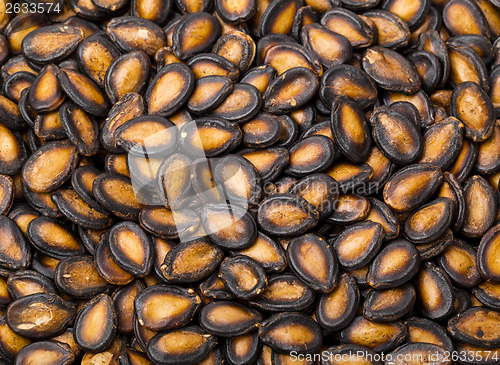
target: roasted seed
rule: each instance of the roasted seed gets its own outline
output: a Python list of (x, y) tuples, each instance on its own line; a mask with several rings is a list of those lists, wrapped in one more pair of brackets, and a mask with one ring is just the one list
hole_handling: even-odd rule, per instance
[(349, 326), (344, 329), (340, 332), (340, 339), (342, 343), (349, 343), (364, 346), (376, 351), (387, 351), (393, 349), (403, 342), (407, 334), (407, 330), (403, 323), (397, 321), (390, 323), (379, 323), (368, 320), (362, 316), (358, 316), (351, 322)]
[(254, 331), (258, 326), (262, 319), (262, 315), (256, 310), (235, 302), (223, 301), (218, 301), (207, 304), (201, 309), (199, 319), (200, 325), (207, 331), (218, 336), (227, 337), (233, 337), (245, 334)]
[(370, 286), (379, 289), (387, 289), (394, 288), (410, 280), (418, 272), (420, 261), (420, 256), (414, 245), (404, 240), (397, 240), (386, 245), (375, 258), (371, 263), (367, 278)]
[(332, 292), (324, 294), (319, 298), (315, 313), (318, 323), (329, 331), (337, 331), (347, 326), (354, 318), (360, 299), (360, 293), (354, 277), (346, 273), (341, 274), (336, 287)]
[(60, 297), (54, 294), (42, 293), (36, 293), (16, 300), (11, 303), (7, 309), (6, 316), (7, 322), (10, 328), (19, 335), (34, 339), (47, 338), (60, 334), (69, 326), (75, 314), (75, 309), (72, 303), (67, 302)]
[(283, 352), (297, 351), (298, 353), (313, 352), (319, 349), (322, 343), (322, 339), (320, 327), (315, 321), (301, 313), (295, 312), (276, 314), (263, 321), (259, 329), (259, 337), (265, 344), (278, 351)]
[(112, 300), (107, 294), (102, 294), (95, 297), (80, 309), (74, 323), (74, 335), (75, 341), (79, 347), (86, 351), (95, 352), (99, 352), (109, 347), (114, 338), (116, 331), (116, 313), (113, 307)]
[(242, 208), (235, 205), (217, 204), (207, 204), (203, 209), (201, 216), (203, 226), (207, 234), (214, 243), (219, 246), (226, 249), (243, 249), (249, 247), (255, 241), (257, 234), (257, 226), (255, 221), (249, 213)]
[(488, 347), (499, 346), (500, 342), (498, 327), (500, 326), (500, 316), (498, 312), (479, 307), (474, 307), (456, 315), (448, 321), (448, 330), (451, 336), (457, 340), (466, 342), (472, 345)]
[(169, 282), (178, 283), (186, 283), (195, 282), (207, 277), (214, 271), (223, 259), (223, 252), (206, 239), (197, 239), (191, 241), (179, 244), (168, 251), (160, 268), (162, 274)]
[[(204, 333), (198, 326), (189, 326), (180, 329), (165, 333), (160, 333), (153, 337), (147, 344), (147, 353), (150, 358), (158, 364), (167, 365), (172, 365), (186, 363), (196, 363), (206, 358), (210, 352), (217, 344), (216, 340), (212, 335)], [(182, 347), (177, 346), (182, 343)]]
[(140, 325), (154, 331), (168, 331), (179, 328), (188, 323), (196, 313), (199, 308), (201, 301), (193, 290), (174, 286), (162, 285), (154, 285), (143, 290), (138, 294), (134, 302), (135, 314)]
[(233, 257), (225, 259), (221, 264), (219, 270), (219, 276), (222, 280), (226, 289), (233, 295), (238, 298), (245, 299), (249, 299), (258, 295), (263, 291), (267, 284), (267, 278), (263, 268), (258, 263), (258, 262), (248, 256), (238, 255)]

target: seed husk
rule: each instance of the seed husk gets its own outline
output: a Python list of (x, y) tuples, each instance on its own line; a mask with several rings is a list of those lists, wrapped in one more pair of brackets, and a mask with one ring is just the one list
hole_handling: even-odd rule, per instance
[(373, 137), (380, 151), (393, 163), (406, 165), (416, 160), (421, 156), (424, 145), (418, 126), (414, 124), (410, 118), (402, 112), (394, 109), (392, 105), (388, 107), (379, 107), (374, 110), (370, 118), (370, 122), (372, 126)]
[(488, 24), (479, 6), (474, 2), (466, 0), (456, 0), (444, 7), (443, 12), (443, 21), (447, 28), (455, 35), (466, 34), (478, 34), (489, 35), (489, 31)]
[(499, 313), (495, 311), (480, 307), (474, 307), (456, 315), (448, 321), (448, 330), (451, 336), (457, 340), (466, 342), (472, 345), (488, 347), (499, 346), (500, 340), (498, 336), (498, 327), (500, 324)]
[(238, 69), (243, 73), (248, 70), (254, 59), (256, 54), (256, 46), (254, 40), (249, 35), (242, 31), (238, 30), (233, 30), (223, 34), (219, 39), (218, 39), (213, 48), (212, 52), (223, 57), (237, 65)]
[(470, 46), (447, 44), (450, 68), (449, 79), (452, 85), (458, 86), (461, 83), (468, 82), (472, 82), (476, 83), (485, 90), (489, 90), (489, 82), (488, 82), (486, 66), (480, 57)]
[(95, 297), (79, 310), (78, 314), (75, 320), (74, 337), (78, 346), (86, 351), (95, 352), (99, 352), (109, 347), (114, 338), (116, 331), (116, 313), (113, 307), (112, 300), (107, 294), (101, 294)]
[(108, 289), (109, 285), (100, 275), (91, 256), (72, 256), (64, 259), (57, 265), (54, 278), (57, 287), (65, 293), (72, 296), (80, 298), (90, 298)]
[(78, 71), (67, 68), (61, 68), (57, 75), (58, 80), (61, 87), (67, 96), (76, 104), (84, 110), (84, 111), (96, 116), (103, 116), (107, 114), (109, 107), (109, 102), (106, 95), (101, 90), (96, 83)]
[(228, 76), (234, 83), (238, 80), (240, 75), (239, 70), (235, 64), (221, 56), (210, 53), (201, 53), (203, 54), (196, 55), (192, 57), (187, 61), (187, 65), (192, 69), (196, 79), (207, 76), (213, 75)]
[[(494, 108), (486, 93), (475, 82), (463, 82), (454, 89), (450, 103), (450, 113), (464, 123), (465, 127), (465, 136), (475, 142), (479, 142), (487, 140), (492, 134), (495, 123), (494, 112)], [(480, 105), (481, 109), (472, 111), (469, 105)]]
[(378, 46), (395, 49), (404, 47), (408, 44), (410, 36), (410, 30), (408, 24), (396, 14), (390, 11), (384, 10), (371, 10), (364, 13), (364, 17), (371, 21), (374, 26), (374, 34), (375, 32)]
[(54, 294), (42, 293), (37, 293), (24, 297), (20, 298), (12, 302), (7, 309), (6, 316), (7, 323), (13, 331), (22, 336), (33, 339), (49, 338), (63, 332), (70, 324), (75, 314), (75, 309), (72, 303), (67, 302), (60, 297)]
[(212, 111), (211, 114), (216, 117), (225, 119), (232, 122), (242, 123), (251, 119), (258, 113), (260, 108), (262, 105), (262, 98), (260, 93), (256, 87), (250, 84), (244, 83), (235, 83), (232, 91), (217, 108)]
[(92, 190), (97, 201), (114, 214), (124, 219), (136, 219), (141, 209), (144, 205), (136, 198), (130, 179), (122, 175), (111, 173), (102, 173), (94, 181)]
[(319, 92), (321, 99), (326, 105), (331, 105), (335, 97), (343, 95), (350, 97), (354, 101), (358, 103), (362, 109), (373, 104), (377, 97), (377, 91), (375, 83), (368, 75), (365, 71), (350, 65), (337, 65), (329, 68), (322, 77)]
[(441, 237), (451, 224), (453, 216), (453, 203), (451, 199), (445, 198), (439, 198), (424, 205), (416, 211), (411, 214), (407, 219), (404, 226), (404, 232), (406, 237), (411, 241), (415, 243), (426, 243)]
[(343, 64), (351, 58), (352, 54), (352, 46), (348, 39), (344, 35), (331, 31), (331, 30), (316, 23), (303, 25), (300, 35), (302, 41), (305, 45), (306, 48), (315, 53), (325, 67), (330, 67), (339, 64)]
[(152, 252), (150, 239), (142, 229), (137, 224), (130, 222), (123, 222), (115, 225), (110, 229), (108, 237), (109, 250), (112, 258), (121, 268), (135, 276), (139, 277), (146, 276), (151, 269), (153, 256)]
[(314, 290), (324, 293), (332, 291), (337, 284), (338, 278), (338, 262), (331, 248), (323, 238), (313, 234), (302, 235), (291, 240), (287, 248), (287, 260), (290, 267), (295, 274), (310, 287)]
[(273, 114), (262, 112), (249, 121), (246, 122), (241, 125), (242, 135), (242, 141), (244, 145), (250, 148), (265, 148), (271, 146), (280, 138), (282, 131), (282, 126), (278, 118)]
[(321, 171), (331, 165), (335, 156), (335, 147), (333, 141), (329, 138), (322, 135), (312, 135), (297, 142), (289, 148), (290, 158), (289, 165), (286, 171), (293, 176), (302, 176)]
[(191, 113), (198, 114), (208, 112), (220, 106), (233, 90), (233, 83), (227, 76), (211, 75), (213, 76), (208, 76), (197, 79), (193, 92), (186, 105), (186, 107)]
[(449, 167), (448, 171), (454, 174), (454, 175), (460, 183), (463, 183), (470, 174), (476, 162), (478, 154), (478, 143), (473, 142), (468, 139), (463, 139), (462, 147), (454, 163)]
[[(465, 219), (462, 231), (466, 236), (473, 237), (481, 237), (493, 225), (495, 218), (495, 213), (498, 208), (498, 203), (493, 189), (489, 183), (482, 177), (478, 175), (474, 175), (465, 181), (464, 190), (464, 196), (466, 204)], [(476, 202), (481, 201), (482, 205), (476, 205), (472, 202)]]
[(242, 83), (246, 83), (252, 85), (258, 89), (261, 94), (263, 94), (271, 82), (277, 76), (276, 71), (273, 66), (269, 65), (258, 66), (253, 68), (246, 72), (243, 76), (241, 80)]
[(481, 283), (481, 277), (476, 264), (477, 253), (475, 248), (461, 240), (454, 240), (452, 244), (448, 246), (444, 252), (440, 255), (439, 260), (440, 265), (455, 283), (463, 287), (475, 287)]
[(370, 132), (366, 118), (361, 109), (357, 104), (348, 98), (344, 97), (339, 97), (334, 100), (332, 107), (331, 122), (332, 134), (337, 145), (346, 158), (356, 163), (364, 161), (368, 156), (370, 149), (371, 141)]
[(267, 278), (263, 268), (253, 259), (247, 256), (241, 255), (237, 255), (230, 258), (226, 258), (221, 264), (219, 270), (219, 276), (223, 282), (226, 289), (234, 296), (241, 299), (249, 299), (258, 295), (263, 291), (267, 284)]
[(29, 158), (27, 147), (19, 133), (12, 130), (0, 123), (0, 142), (4, 147), (0, 152), (0, 173), (11, 175), (15, 174), (21, 171), (24, 163)]
[(134, 51), (115, 58), (106, 68), (105, 73), (102, 77), (101, 85), (104, 85), (107, 94), (110, 100), (115, 103), (123, 97), (129, 92), (142, 93), (145, 88), (150, 75), (151, 62), (148, 56), (143, 51)]
[(225, 21), (229, 23), (237, 23), (244, 22), (248, 20), (254, 16), (257, 10), (256, 5), (258, 1), (251, 1), (243, 2), (240, 4), (234, 5), (227, 1), (223, 0), (217, 0), (214, 4), (218, 15)]
[(114, 18), (107, 24), (106, 32), (110, 39), (116, 43), (122, 50), (127, 52), (139, 50), (144, 52), (149, 56), (153, 56), (162, 47), (166, 45), (165, 34), (159, 26), (152, 22), (143, 18), (132, 16), (124, 16), (122, 17)]
[[(79, 46), (77, 52), (78, 60), (81, 68), (91, 79), (101, 87), (104, 85), (105, 75), (111, 64), (120, 56), (120, 52), (116, 46), (106, 37), (101, 32), (96, 34), (93, 34), (85, 39)], [(99, 59), (100, 62), (95, 62), (95, 59)]]
[(134, 302), (135, 314), (140, 325), (144, 326), (153, 331), (168, 331), (182, 327), (190, 321), (192, 317), (196, 314), (200, 306), (201, 300), (192, 289), (185, 289), (180, 287), (169, 285), (154, 285), (143, 290), (138, 294)]
[(339, 193), (339, 188), (336, 181), (331, 177), (322, 173), (316, 173), (303, 178), (292, 185), (288, 190), (288, 192), (302, 197), (309, 203), (315, 207), (319, 214), (319, 220), (322, 220), (331, 214), (335, 210)]
[(0, 352), (4, 358), (10, 360), (14, 360), (21, 349), (25, 347), (31, 343), (31, 340), (28, 339), (13, 332), (6, 322), (4, 314), (0, 318)]
[(410, 284), (405, 284), (398, 287), (390, 289), (382, 290), (371, 289), (366, 296), (363, 308), (363, 314), (365, 318), (377, 322), (392, 322), (402, 318), (411, 311), (415, 303), (416, 297), (416, 292), (414, 287)]
[(410, 1), (392, 0), (387, 0), (383, 2), (382, 7), (386, 10), (390, 11), (399, 16), (406, 22), (411, 30), (413, 30), (421, 24), (424, 20), (426, 15), (429, 10), (430, 3), (426, 1), (418, 1), (415, 3)]
[(246, 159), (236, 155), (229, 155), (219, 160), (213, 172), (213, 179), (215, 184), (224, 196), (231, 201), (239, 204), (244, 207), (249, 206), (254, 206), (260, 199), (262, 195), (261, 179), (255, 167)]
[(379, 323), (368, 320), (362, 316), (358, 316), (351, 322), (349, 326), (343, 329), (340, 333), (340, 339), (342, 343), (349, 343), (364, 346), (378, 352), (383, 351), (387, 351), (393, 349), (403, 342), (407, 334), (406, 326), (400, 321), (389, 323)]
[(250, 308), (238, 303), (226, 301), (218, 301), (207, 304), (201, 309), (199, 319), (200, 325), (207, 331), (218, 336), (227, 337), (233, 337), (252, 332), (257, 328), (262, 319), (262, 315), (254, 309)]
[(478, 154), (477, 159), (475, 164), (475, 168), (479, 173), (489, 175), (496, 173), (500, 171), (500, 156), (498, 151), (500, 151), (499, 145), (500, 141), (500, 125), (498, 121), (495, 124), (492, 136), (487, 140), (479, 144)]
[(489, 281), (485, 281), (473, 289), (473, 294), (481, 304), (483, 304), (487, 307), (497, 310), (500, 309), (499, 287), (497, 283), (487, 280)]
[(251, 303), (260, 309), (273, 312), (302, 310), (308, 308), (314, 302), (315, 296), (314, 291), (307, 286), (293, 274), (280, 274), (269, 277), (267, 286), (260, 296), (251, 301)]
[(96, 267), (99, 273), (105, 280), (111, 284), (116, 285), (125, 285), (133, 281), (134, 276), (119, 267), (116, 263), (112, 258), (109, 249), (108, 241), (105, 233), (96, 249), (95, 256), (95, 261)]
[(374, 79), (378, 86), (384, 89), (396, 92), (401, 92), (407, 94), (412, 94), (418, 91), (421, 86), (421, 80), (416, 69), (412, 63), (395, 51), (383, 47), (375, 46), (368, 49), (363, 56), (362, 63), (363, 68), (372, 79)]
[[(413, 357), (411, 356), (418, 357), (423, 362), (433, 361), (440, 364), (451, 364), (451, 359), (449, 359), (447, 355), (448, 351), (443, 348), (434, 344), (424, 343), (413, 343), (409, 344), (406, 344), (398, 348), (389, 355), (398, 358)], [(394, 364), (399, 364), (402, 363), (396, 360)]]
[[(375, 359), (376, 353), (369, 348), (364, 346), (353, 344), (345, 344), (341, 345), (333, 346), (324, 351), (329, 360), (325, 364), (331, 365), (336, 364), (341, 365), (346, 364), (357, 363), (369, 365), (373, 365), (378, 364), (377, 360)], [(333, 361), (329, 359), (334, 359)]]
[(236, 205), (216, 204), (207, 204), (203, 209), (201, 216), (203, 226), (207, 234), (214, 243), (222, 248), (229, 249), (243, 249), (249, 247), (255, 240), (257, 236), (257, 226), (255, 221), (249, 213)]
[(279, 33), (287, 35), (291, 33), (293, 22), (293, 16), (301, 6), (301, 2), (294, 0), (287, 0), (277, 3), (271, 2), (262, 15), (260, 21), (259, 32), (261, 36), (273, 33)]
[(45, 361), (49, 361), (53, 364), (62, 365), (69, 365), (75, 361), (75, 356), (70, 350), (68, 346), (57, 341), (42, 341), (30, 344), (21, 349), (15, 359), (16, 363), (21, 365), (25, 365), (36, 362), (37, 363), (41, 363)]
[(234, 296), (227, 291), (223, 282), (218, 275), (218, 273), (215, 273), (209, 277), (200, 284), (200, 291), (204, 297), (219, 300), (230, 300)]
[(364, 163), (355, 164), (350, 162), (339, 162), (330, 166), (326, 173), (338, 182), (340, 191), (343, 193), (358, 193), (365, 194), (369, 188), (366, 188), (373, 173), (372, 169), (368, 164)]
[(168, 251), (160, 268), (162, 274), (169, 282), (176, 283), (187, 283), (199, 281), (207, 277), (216, 270), (223, 258), (223, 252), (207, 239), (197, 239), (179, 244)]
[(75, 190), (71, 189), (60, 188), (53, 193), (50, 197), (51, 201), (57, 210), (63, 216), (72, 222), (82, 227), (89, 229), (101, 229), (109, 227), (113, 223), (113, 219), (110, 215), (107, 210), (95, 203), (91, 205), (86, 202)]
[(242, 139), (242, 133), (237, 124), (228, 121), (221, 118), (211, 117), (197, 119), (193, 122), (186, 123), (181, 127), (180, 134), (180, 139), (179, 143), (182, 150), (186, 154), (198, 157), (204, 156), (209, 157), (214, 157), (229, 152), (239, 145)]
[[(184, 328), (165, 333), (159, 333), (150, 340), (147, 345), (147, 355), (156, 362), (163, 365), (176, 365), (188, 362), (191, 363), (196, 363), (202, 360), (208, 356), (210, 352), (217, 344), (216, 339), (211, 335), (204, 333), (198, 326), (189, 326)], [(183, 346), (176, 346), (181, 343)]]
[(135, 300), (140, 292), (145, 289), (145, 285), (139, 280), (134, 280), (133, 282), (116, 290), (112, 295), (113, 303), (116, 311), (117, 319), (117, 331), (122, 334), (129, 335), (133, 334), (134, 318), (135, 314), (134, 305)]
[(194, 90), (195, 82), (194, 74), (189, 67), (181, 63), (173, 63), (162, 68), (156, 75), (151, 82), (145, 93), (145, 98), (149, 114), (156, 114), (161, 116), (168, 117), (176, 113), (188, 99)]
[(58, 141), (48, 143), (36, 151), (25, 163), (22, 171), (23, 183), (32, 191), (38, 193), (44, 193), (52, 191), (63, 185), (65, 181), (69, 178), (78, 161), (78, 155), (75, 147), (68, 141)]
[(430, 93), (435, 90), (443, 78), (442, 73), (443, 73), (442, 69), (441, 64), (438, 57), (432, 53), (428, 51), (424, 50), (419, 50), (411, 53), (407, 55), (408, 60), (413, 63), (422, 81), (422, 88), (425, 92)]
[(403, 212), (412, 210), (419, 206), (432, 195), (441, 184), (443, 179), (441, 170), (437, 166), (422, 164), (414, 164), (400, 170), (392, 176), (386, 184), (383, 193), (385, 203), (394, 210)]
[[(36, 293), (42, 293), (57, 294), (57, 290), (53, 282), (47, 277), (33, 270), (25, 270), (17, 272), (10, 275), (5, 286), (5, 282), (2, 283), (4, 288), (6, 288), (7, 292), (2, 300), (8, 304), (13, 300)], [(6, 295), (8, 300), (4, 300)]]
[(272, 235), (281, 236), (300, 235), (317, 224), (319, 217), (317, 210), (303, 198), (289, 194), (276, 194), (263, 200), (258, 210), (257, 219), (260, 228), (265, 232)]
[(83, 254), (86, 250), (81, 244), (76, 234), (69, 229), (63, 226), (60, 222), (53, 218), (40, 216), (32, 220), (27, 227), (27, 235), (32, 245), (45, 253), (57, 258), (61, 258), (77, 254)]
[(352, 194), (339, 194), (336, 206), (332, 214), (328, 217), (327, 221), (333, 223), (354, 223), (362, 220), (366, 218), (370, 212), (370, 201), (365, 197), (360, 195)]
[(278, 351), (283, 352), (297, 351), (299, 353), (304, 353), (313, 352), (319, 349), (322, 343), (321, 331), (319, 325), (309, 317), (297, 312), (275, 314), (264, 321), (259, 328), (259, 337), (265, 344)]
[(451, 282), (444, 270), (429, 262), (426, 262), (421, 268), (416, 278), (416, 286), (418, 297), (418, 301), (420, 310), (427, 318), (437, 320), (449, 318), (454, 308), (455, 296)]
[(289, 112), (302, 108), (316, 93), (319, 86), (319, 82), (315, 73), (308, 68), (304, 67), (295, 67), (283, 72), (271, 82), (263, 95), (264, 104), (264, 108), (270, 112), (280, 114)]
[(250, 149), (242, 152), (241, 156), (248, 160), (256, 169), (260, 176), (263, 182), (268, 182), (276, 179), (285, 169), (288, 165), (289, 161), (289, 154), (287, 149), (283, 147), (270, 147), (272, 148), (260, 149)]
[(408, 330), (408, 334), (407, 341), (410, 343), (431, 343), (451, 351), (453, 348), (453, 343), (445, 329), (438, 324), (428, 319), (415, 317), (408, 320), (405, 323)]
[(128, 152), (142, 156), (146, 154), (152, 157), (159, 155), (168, 156), (174, 150), (176, 146), (178, 130), (170, 121), (162, 117), (161, 116), (142, 116), (131, 119), (116, 129), (114, 135), (118, 145)]
[(143, 228), (148, 232), (163, 239), (175, 239), (188, 234), (196, 230), (200, 224), (200, 219), (196, 213), (188, 209), (177, 209), (173, 211), (169, 209), (159, 206), (146, 206), (141, 211), (138, 218), (141, 226)]
[(75, 144), (79, 153), (84, 156), (91, 156), (97, 154), (99, 147), (98, 134), (99, 136), (99, 127), (93, 116), (89, 114), (73, 103), (67, 102), (60, 107), (59, 114), (60, 122), (64, 132), (71, 142)]
[(235, 254), (247, 256), (258, 262), (267, 273), (278, 273), (284, 270), (287, 264), (284, 249), (272, 239), (261, 232), (258, 232), (255, 242), (249, 247), (245, 249), (237, 251)]
[(118, 146), (114, 134), (117, 128), (133, 118), (145, 114), (145, 106), (141, 95), (134, 93), (128, 93), (121, 98), (118, 102), (114, 104), (108, 114), (108, 116), (101, 128), (101, 132), (100, 139), (103, 145), (108, 151), (116, 153), (124, 152), (122, 148)]
[(228, 339), (224, 343), (223, 347), (224, 351), (224, 354), (228, 360), (229, 363), (234, 364), (250, 363), (256, 360), (260, 353), (262, 345), (259, 340), (257, 333), (248, 334)]
[(495, 253), (500, 244), (500, 225), (496, 225), (486, 232), (486, 233), (482, 238), (479, 245), (477, 253), (477, 267), (482, 276), (486, 279), (494, 281), (498, 281), (500, 277), (500, 268), (498, 268), (495, 259), (496, 254)]
[(377, 289), (388, 289), (396, 287), (410, 280), (418, 272), (420, 261), (420, 256), (414, 245), (407, 241), (403, 240), (397, 240), (386, 245), (379, 253), (371, 263), (367, 278), (369, 285)]
[(359, 269), (369, 263), (377, 254), (382, 245), (384, 237), (383, 225), (368, 220), (364, 222), (354, 224), (340, 234), (336, 239), (333, 245), (339, 261), (340, 265), (344, 268), (351, 270)]
[(356, 309), (359, 305), (360, 297), (359, 289), (353, 276), (347, 273), (342, 273), (338, 281), (338, 284), (334, 290), (330, 293), (322, 294), (317, 303), (315, 313), (317, 321), (321, 326), (329, 331), (337, 331), (347, 326), (352, 321), (356, 314)]
[(83, 32), (78, 28), (72, 26), (59, 24), (45, 26), (37, 29), (29, 33), (22, 41), (22, 50), (28, 59), (34, 62), (45, 63), (49, 63), (63, 59), (73, 52), (78, 46), (83, 39)]
[(221, 32), (221, 28), (219, 23), (215, 17), (205, 12), (200, 12), (186, 15), (175, 28), (172, 39), (173, 43), (173, 51), (181, 60), (185, 60), (196, 54), (202, 53), (209, 50), (219, 37)]

